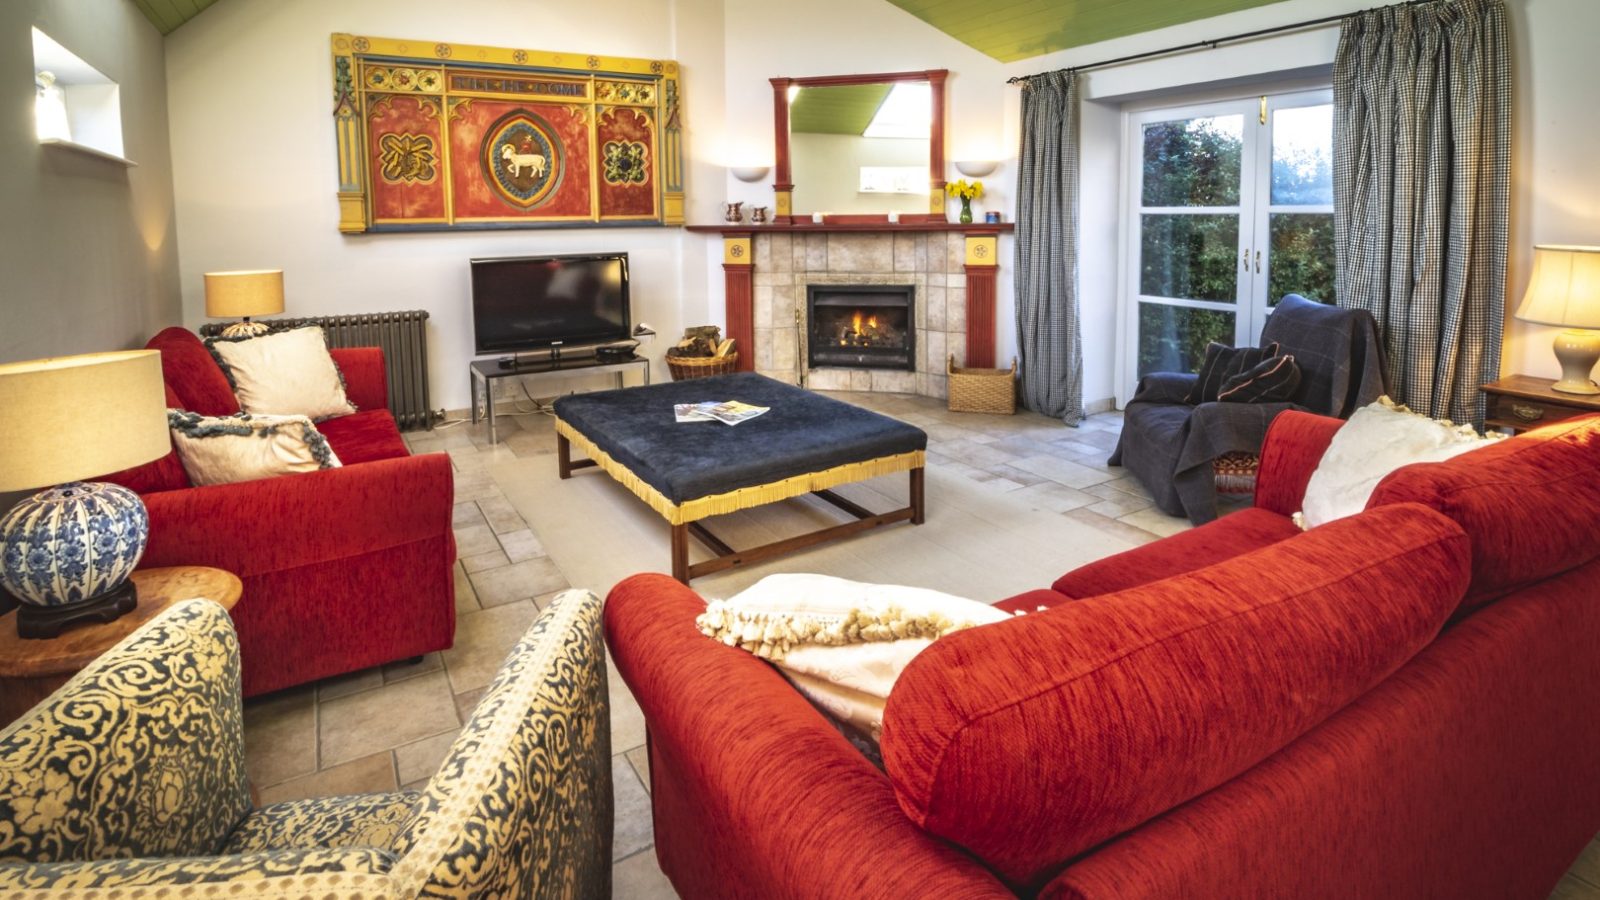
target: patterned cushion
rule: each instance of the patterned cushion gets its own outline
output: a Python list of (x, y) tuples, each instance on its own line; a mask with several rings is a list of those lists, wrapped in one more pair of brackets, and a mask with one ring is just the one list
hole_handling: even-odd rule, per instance
[(107, 858), (205, 855), (217, 852), (249, 805), (243, 764), (238, 645), (227, 613), (213, 602), (192, 599), (174, 606), (116, 645), (33, 711), (0, 733), (0, 862), (75, 862)]
[(1235, 348), (1216, 342), (1207, 345), (1205, 358), (1195, 383), (1185, 401), (1191, 405), (1216, 401), (1224, 384), (1228, 379), (1251, 369), (1263, 360), (1278, 355), (1280, 349), (1278, 343), (1270, 343), (1260, 348)]
[(1253, 367), (1225, 380), (1218, 395), (1218, 401), (1229, 402), (1256, 403), (1286, 401), (1293, 396), (1300, 383), (1300, 372), (1293, 355), (1279, 355), (1263, 359)]
[(612, 807), (608, 697), (601, 630), (601, 600), (587, 591), (571, 590), (555, 598), (509, 655), (422, 797), (419, 812), (392, 847), (399, 859), (394, 872), (400, 896), (606, 897), (610, 895)]
[(328, 849), (358, 847), (386, 848), (393, 844), (401, 829), (415, 813), (421, 794), (415, 791), (392, 792), (320, 798), (284, 802), (251, 811), (229, 838), (223, 852), (233, 854), (292, 849)]
[(224, 417), (206, 417), (193, 413), (168, 409), (168, 419), (171, 436), (189, 480), (196, 486), (233, 483), (340, 467), (342, 463), (308, 417), (299, 415), (269, 415), (242, 413)]

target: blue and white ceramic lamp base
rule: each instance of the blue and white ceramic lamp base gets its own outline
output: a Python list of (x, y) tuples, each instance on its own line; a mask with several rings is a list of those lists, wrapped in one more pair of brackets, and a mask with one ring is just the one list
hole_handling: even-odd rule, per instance
[(44, 490), (20, 502), (0, 522), (0, 586), (19, 602), (18, 627), (22, 637), (53, 637), (66, 625), (84, 618), (107, 622), (134, 608), (136, 600), (129, 580), (147, 545), (149, 533), (148, 513), (137, 494), (118, 485), (94, 482), (73, 482)]

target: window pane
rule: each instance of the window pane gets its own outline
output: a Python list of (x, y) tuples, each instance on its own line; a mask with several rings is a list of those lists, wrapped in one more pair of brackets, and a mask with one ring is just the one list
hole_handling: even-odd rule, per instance
[(1139, 333), (1138, 376), (1158, 371), (1196, 373), (1204, 359), (1206, 345), (1214, 341), (1230, 345), (1234, 343), (1235, 315), (1229, 312), (1173, 306), (1164, 304), (1141, 302), (1139, 313)]
[(1275, 205), (1331, 205), (1333, 201), (1331, 168), (1332, 146), (1332, 105), (1277, 109), (1273, 114), (1271, 193), (1270, 202)]
[(1186, 215), (1182, 214), (1147, 214), (1142, 217), (1140, 294), (1149, 296), (1233, 302), (1237, 297), (1238, 216), (1229, 214)]
[(1147, 124), (1143, 130), (1143, 176), (1142, 201), (1144, 206), (1237, 206), (1240, 198), (1243, 116), (1229, 115)]
[(1297, 293), (1318, 301), (1331, 304), (1335, 302), (1334, 279), (1334, 243), (1333, 218), (1331, 214), (1275, 214), (1270, 215), (1269, 304), (1276, 305), (1286, 293)]

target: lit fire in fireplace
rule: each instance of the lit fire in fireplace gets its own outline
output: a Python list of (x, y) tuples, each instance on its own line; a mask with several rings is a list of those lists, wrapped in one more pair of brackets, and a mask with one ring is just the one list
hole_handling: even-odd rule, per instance
[(849, 325), (841, 329), (838, 341), (838, 346), (848, 346), (865, 347), (899, 345), (901, 338), (897, 331), (880, 325), (877, 315), (870, 315), (857, 310), (852, 313)]

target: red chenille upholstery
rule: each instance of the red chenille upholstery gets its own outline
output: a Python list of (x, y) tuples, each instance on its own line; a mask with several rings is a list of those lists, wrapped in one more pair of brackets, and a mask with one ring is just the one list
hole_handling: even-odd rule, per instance
[(1461, 525), (1473, 543), (1473, 582), (1462, 609), (1471, 610), (1514, 589), (1562, 573), (1600, 556), (1600, 416), (1584, 416), (1555, 424), (1434, 464), (1406, 466), (1382, 480), (1369, 499), (1368, 508), (1394, 503), (1419, 502), (1440, 511)]
[(1022, 611), (1029, 613), (1051, 608), (1074, 599), (1050, 589), (1040, 589), (1022, 593), (998, 602), (993, 606), (1008, 612)]
[(1262, 450), (1254, 499), (1254, 507), (1288, 517), (1301, 510), (1304, 493), (1311, 477), (1331, 442), (1334, 435), (1345, 422), (1341, 419), (1290, 410), (1278, 415), (1271, 424)]
[[(120, 485), (140, 494), (185, 488), (192, 485), (169, 435), (169, 451), (166, 456), (140, 466), (103, 476), (100, 480)], [(165, 386), (165, 403), (169, 409), (181, 408), (181, 402), (170, 386)]]
[[(150, 517), (151, 538), (140, 566), (206, 565), (226, 569), (241, 577), (244, 593), (232, 612), (241, 648), (243, 693), (250, 696), (450, 647), (454, 631), (453, 473), (446, 454), (410, 455), (388, 410), (381, 349), (333, 351), (353, 403), (377, 403), (361, 412), (317, 423), (343, 464), (341, 468), (234, 484), (189, 487), (187, 478), (169, 487), (173, 473), (153, 471), (167, 460), (117, 475), (141, 493)], [(214, 393), (218, 382), (227, 391), (226, 378), (194, 335), (181, 329), (166, 329), (149, 344), (161, 351), (170, 404), (213, 415), (231, 413)]]
[(1459, 527), (1430, 509), (1407, 504), (1374, 511), (1359, 522), (1338, 522), (1199, 572), (948, 635), (917, 656), (898, 679), (886, 706), (881, 752), (901, 806), (913, 822), (971, 851), (1015, 887), (1037, 889), (1074, 856), (1245, 771), (1369, 690), (1426, 646), (1449, 617), (1468, 582), (1469, 547)]
[(1268, 546), (1302, 533), (1289, 518), (1257, 508), (1252, 507), (1163, 539), (1089, 563), (1062, 576), (1052, 585), (1052, 589), (1068, 597), (1081, 598), (1116, 592), (1198, 569)]
[(160, 350), (164, 381), (180, 400), (180, 408), (208, 416), (231, 415), (240, 411), (240, 406), (226, 377), (197, 335), (181, 327), (170, 327), (160, 332), (146, 344), (146, 349)]

